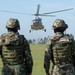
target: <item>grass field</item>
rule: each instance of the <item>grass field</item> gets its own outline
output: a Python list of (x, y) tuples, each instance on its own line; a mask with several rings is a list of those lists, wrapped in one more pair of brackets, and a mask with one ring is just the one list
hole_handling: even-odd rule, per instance
[(45, 72), (43, 66), (44, 61), (44, 57), (45, 45), (30, 45), (32, 53), (34, 63), (32, 75), (45, 75)]
[[(45, 46), (46, 45), (37, 44), (39, 45), (35, 44), (31, 44), (30, 46), (33, 59), (34, 62), (32, 75), (45, 75), (45, 72), (43, 67), (44, 59)], [(1, 75), (1, 71), (2, 65), (1, 58), (0, 60), (0, 75)]]

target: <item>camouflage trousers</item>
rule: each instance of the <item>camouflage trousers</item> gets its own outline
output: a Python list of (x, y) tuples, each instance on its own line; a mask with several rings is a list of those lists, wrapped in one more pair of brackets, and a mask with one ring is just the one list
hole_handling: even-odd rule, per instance
[(75, 70), (73, 65), (67, 65), (59, 67), (56, 65), (55, 65), (51, 75), (75, 75)]
[(5, 65), (4, 67), (3, 65), (2, 74), (3, 75), (26, 75), (26, 72), (25, 65), (17, 65), (9, 66)]

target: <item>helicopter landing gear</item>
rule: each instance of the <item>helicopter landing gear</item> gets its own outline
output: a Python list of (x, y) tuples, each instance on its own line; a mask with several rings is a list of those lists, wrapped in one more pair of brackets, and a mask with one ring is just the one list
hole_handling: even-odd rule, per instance
[(31, 33), (31, 30), (28, 31)]
[(46, 32), (46, 29), (43, 30)]

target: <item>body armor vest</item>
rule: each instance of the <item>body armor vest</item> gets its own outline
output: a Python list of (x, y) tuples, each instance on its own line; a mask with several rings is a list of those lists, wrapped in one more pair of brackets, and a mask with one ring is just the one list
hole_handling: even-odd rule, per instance
[(2, 59), (5, 64), (11, 64), (9, 65), (14, 64), (22, 64), (24, 62), (23, 51), (23, 46), (17, 45), (18, 46), (10, 45), (6, 45), (8, 46), (3, 46), (2, 49)]
[(3, 42), (2, 47), (2, 59), (4, 64), (14, 65), (15, 64), (22, 64), (24, 61), (23, 53), (24, 54), (23, 50), (24, 46), (23, 47), (24, 41), (24, 37), (20, 35), (16, 35), (12, 33), (11, 32), (12, 35), (10, 36), (13, 36), (8, 38), (6, 34), (4, 41), (5, 39), (5, 42)]
[(58, 65), (63, 65), (73, 63), (72, 61), (73, 47), (73, 43), (72, 39), (68, 36), (62, 36), (62, 37), (55, 40), (52, 44), (52, 48), (54, 60), (54, 63)]

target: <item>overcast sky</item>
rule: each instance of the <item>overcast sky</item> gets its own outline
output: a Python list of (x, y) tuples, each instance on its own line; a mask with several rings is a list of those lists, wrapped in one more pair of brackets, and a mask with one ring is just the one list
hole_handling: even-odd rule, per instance
[[(11, 18), (17, 18), (20, 22), (20, 24), (21, 30), (19, 30), (20, 34), (26, 35), (24, 36), (28, 39), (34, 39), (41, 38), (49, 36), (53, 36), (54, 34), (53, 30), (52, 29), (52, 25), (55, 19), (61, 19), (65, 20), (65, 21), (68, 25), (68, 30), (67, 28), (66, 33), (73, 34), (75, 38), (75, 35), (75, 0), (0, 0), (0, 35), (7, 32), (6, 27), (5, 28), (7, 21)], [(61, 10), (65, 9), (74, 8), (73, 10), (71, 10), (63, 12), (55, 13), (49, 15), (54, 15), (57, 17), (44, 17), (40, 16), (41, 19), (42, 17), (42, 22), (45, 27), (45, 28), (47, 31), (45, 32), (41, 30), (37, 31), (32, 31), (30, 34), (29, 32), (32, 21), (35, 17), (30, 15), (26, 15), (29, 14), (35, 14), (37, 10), (37, 5), (40, 4), (40, 9), (39, 13), (43, 13), (55, 11)], [(18, 14), (3, 12), (1, 12), (1, 10), (10, 11), (17, 12), (26, 13), (28, 13), (24, 15), (22, 14)]]

